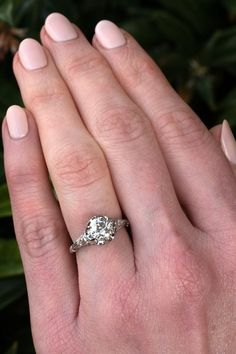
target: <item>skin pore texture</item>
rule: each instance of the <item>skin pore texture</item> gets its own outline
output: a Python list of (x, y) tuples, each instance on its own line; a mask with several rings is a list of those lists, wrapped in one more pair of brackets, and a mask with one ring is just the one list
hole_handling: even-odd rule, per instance
[[(158, 67), (132, 36), (109, 21), (98, 22), (92, 44), (88, 42), (81, 30), (62, 15), (55, 12), (47, 18), (41, 32), (41, 44), (32, 38), (23, 40), (14, 58), (13, 67), (25, 107), (12, 106), (8, 109), (3, 125), (5, 169), (10, 193), (15, 229), (24, 267), (28, 292), (33, 338), (37, 354), (201, 354), (234, 354), (236, 350), (236, 185), (235, 174), (236, 148), (233, 136), (227, 123), (208, 130), (200, 119), (172, 88)], [(83, 247), (74, 255), (69, 254), (69, 245), (84, 232), (87, 222), (94, 215), (105, 215), (116, 218), (126, 217), (130, 223), (130, 230), (122, 228), (111, 242), (102, 246)]]

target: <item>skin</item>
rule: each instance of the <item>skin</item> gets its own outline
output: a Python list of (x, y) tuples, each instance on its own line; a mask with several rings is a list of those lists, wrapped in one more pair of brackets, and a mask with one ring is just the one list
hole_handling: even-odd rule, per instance
[[(210, 132), (191, 109), (174, 91), (156, 65), (129, 33), (124, 32), (127, 42), (124, 46), (109, 50), (102, 48), (94, 36), (92, 46), (77, 27), (79, 38), (63, 43), (55, 43), (42, 28), (41, 40), (48, 58), (48, 65), (40, 70), (28, 71), (22, 67), (18, 53), (14, 59), (14, 70), (24, 102), (30, 127), (28, 135), (19, 141), (10, 139), (5, 121), (3, 127), (6, 172), (10, 193), (16, 234), (23, 260), (28, 290), (33, 338), (37, 353), (120, 354), (175, 354), (236, 353), (235, 327), (236, 323), (236, 210), (236, 183), (233, 170), (219, 146), (220, 126)], [(77, 238), (92, 215), (102, 214), (120, 218), (123, 212), (131, 223), (131, 235), (123, 228), (111, 243), (101, 247), (83, 247), (74, 257), (67, 252), (71, 241)], [(51, 190), (47, 169), (56, 191), (58, 202)]]

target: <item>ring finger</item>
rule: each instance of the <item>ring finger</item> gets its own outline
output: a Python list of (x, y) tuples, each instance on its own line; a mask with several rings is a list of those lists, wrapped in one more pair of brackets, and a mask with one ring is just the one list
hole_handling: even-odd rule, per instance
[[(101, 150), (86, 130), (81, 120), (68, 90), (57, 70), (49, 54), (45, 52), (39, 43), (31, 39), (26, 39), (21, 43), (18, 54), (14, 57), (14, 70), (25, 105), (34, 114), (38, 127), (43, 150), (50, 175), (58, 197), (63, 216), (72, 239), (75, 240), (84, 230), (86, 223), (91, 216), (104, 214), (113, 217), (121, 217), (121, 211), (113, 187), (106, 161)], [(98, 251), (97, 247), (84, 248), (77, 252), (79, 271), (79, 283), (81, 299), (85, 295), (87, 299), (90, 291), (93, 296), (95, 290), (109, 280), (111, 270), (118, 278), (121, 273), (129, 275), (134, 268), (132, 245), (127, 233), (123, 228), (111, 244), (101, 247)], [(125, 266), (126, 272), (122, 272)]]

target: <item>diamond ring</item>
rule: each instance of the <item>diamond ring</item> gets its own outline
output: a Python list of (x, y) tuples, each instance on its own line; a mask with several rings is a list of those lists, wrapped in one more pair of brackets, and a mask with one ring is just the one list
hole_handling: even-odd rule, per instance
[(88, 222), (85, 232), (75, 241), (73, 243), (70, 247), (70, 252), (72, 253), (76, 252), (80, 248), (89, 245), (103, 245), (108, 242), (114, 239), (116, 232), (123, 227), (129, 227), (129, 222), (125, 219), (117, 219), (111, 218), (107, 216), (93, 216)]

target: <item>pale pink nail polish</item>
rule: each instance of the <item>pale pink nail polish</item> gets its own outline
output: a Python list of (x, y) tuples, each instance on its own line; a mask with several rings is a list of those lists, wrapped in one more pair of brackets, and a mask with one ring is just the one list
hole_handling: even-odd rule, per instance
[(9, 107), (6, 114), (6, 120), (10, 136), (13, 139), (21, 139), (25, 137), (27, 135), (28, 131), (28, 124), (27, 117), (25, 112), (20, 106), (14, 105), (10, 107)]
[(236, 142), (233, 134), (229, 124), (227, 120), (224, 120), (222, 126), (221, 138), (221, 142), (222, 148), (226, 156), (231, 163), (236, 164)]
[(19, 55), (22, 65), (26, 68), (24, 69), (31, 70), (40, 69), (46, 66), (47, 64), (47, 58), (43, 48), (36, 40), (29, 38), (24, 40), (20, 43), (19, 50)]
[(57, 42), (62, 42), (74, 39), (78, 37), (77, 33), (73, 25), (72, 24), (66, 17), (59, 13), (52, 13), (52, 14), (48, 16), (45, 22), (45, 28), (47, 32), (52, 39)]
[(102, 20), (96, 25), (95, 30), (96, 37), (100, 43), (101, 45), (107, 49), (111, 49), (119, 47), (125, 45), (126, 41), (126, 40), (123, 34), (119, 28), (113, 22), (106, 20)]

